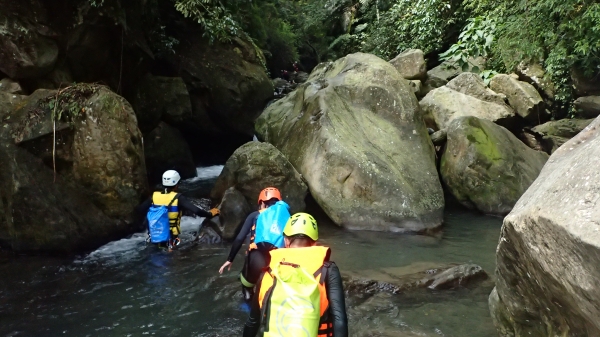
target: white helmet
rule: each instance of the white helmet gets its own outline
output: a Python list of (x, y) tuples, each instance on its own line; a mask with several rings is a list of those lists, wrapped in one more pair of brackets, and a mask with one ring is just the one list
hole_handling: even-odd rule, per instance
[(164, 173), (162, 177), (162, 182), (163, 186), (167, 187), (171, 187), (177, 185), (181, 178), (178, 172), (174, 170), (169, 170), (165, 172)]

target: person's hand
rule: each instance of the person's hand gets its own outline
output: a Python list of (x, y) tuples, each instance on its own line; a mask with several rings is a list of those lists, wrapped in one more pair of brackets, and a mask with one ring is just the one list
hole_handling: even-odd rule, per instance
[(209, 210), (209, 211), (213, 217), (220, 214), (220, 210), (217, 208), (213, 208)]
[(232, 262), (228, 261), (226, 261), (221, 267), (219, 270), (219, 275), (220, 273), (221, 275), (226, 267), (228, 271), (230, 271)]

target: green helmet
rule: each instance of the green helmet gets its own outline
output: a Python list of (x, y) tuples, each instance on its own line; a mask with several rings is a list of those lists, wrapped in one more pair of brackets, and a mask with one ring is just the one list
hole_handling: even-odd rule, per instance
[(309, 214), (305, 213), (297, 213), (292, 215), (287, 222), (283, 232), (284, 235), (290, 237), (299, 234), (303, 234), (311, 238), (312, 240), (317, 241), (318, 239), (318, 232), (317, 223), (313, 216)]

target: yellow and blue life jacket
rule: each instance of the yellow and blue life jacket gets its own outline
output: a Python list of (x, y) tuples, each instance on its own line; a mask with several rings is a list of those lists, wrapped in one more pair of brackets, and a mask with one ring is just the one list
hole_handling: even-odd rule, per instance
[[(159, 206), (168, 206), (168, 214), (170, 226), (171, 231), (173, 235), (179, 235), (180, 231), (181, 211), (178, 205), (178, 199), (175, 197), (179, 194), (175, 192), (166, 193), (160, 192), (154, 192), (152, 199), (152, 204)], [(169, 206), (167, 205), (172, 204)]]

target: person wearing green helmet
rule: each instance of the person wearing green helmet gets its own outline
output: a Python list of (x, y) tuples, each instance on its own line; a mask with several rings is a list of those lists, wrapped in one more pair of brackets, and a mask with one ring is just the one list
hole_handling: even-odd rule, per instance
[(251, 302), (250, 315), (245, 325), (243, 337), (256, 337), (261, 323), (261, 318), (265, 319), (265, 337), (303, 335), (325, 337), (348, 337), (347, 315), (345, 308), (345, 299), (341, 275), (335, 263), (329, 260), (330, 248), (317, 245), (318, 235), (317, 221), (308, 213), (296, 213), (290, 217), (283, 231), (286, 248), (270, 251), (271, 258), (268, 269), (262, 274)]

